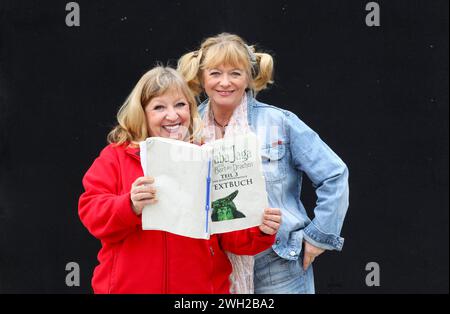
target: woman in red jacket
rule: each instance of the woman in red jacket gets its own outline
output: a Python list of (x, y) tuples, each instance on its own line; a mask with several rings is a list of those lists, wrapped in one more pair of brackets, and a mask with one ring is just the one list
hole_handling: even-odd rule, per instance
[(263, 224), (258, 227), (211, 236), (209, 240), (196, 239), (177, 235), (162, 231), (143, 231), (141, 223), (141, 214), (144, 206), (157, 202), (157, 192), (151, 183), (155, 180), (151, 177), (144, 177), (140, 162), (138, 143), (150, 136), (168, 137), (194, 142), (200, 132), (199, 128), (194, 122), (199, 120), (195, 100), (190, 90), (182, 78), (175, 70), (165, 67), (156, 67), (143, 75), (117, 114), (118, 124), (108, 135), (109, 145), (103, 149), (83, 178), (84, 193), (79, 198), (79, 215), (86, 228), (101, 241), (102, 247), (98, 255), (99, 265), (95, 268), (92, 283), (94, 293), (229, 293), (231, 265), (224, 251), (245, 255), (253, 255), (263, 251), (272, 245), (281, 220), (280, 210), (272, 208), (265, 209)]

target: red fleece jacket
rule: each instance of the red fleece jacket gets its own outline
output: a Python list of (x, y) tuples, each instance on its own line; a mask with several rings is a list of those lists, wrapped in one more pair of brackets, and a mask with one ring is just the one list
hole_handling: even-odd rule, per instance
[(82, 222), (92, 235), (101, 240), (102, 247), (98, 255), (99, 266), (95, 267), (92, 284), (95, 293), (177, 293), (181, 294), (196, 293), (229, 293), (229, 276), (231, 272), (231, 265), (224, 251), (245, 255), (254, 255), (268, 248), (273, 244), (275, 237), (262, 233), (258, 227), (211, 236), (209, 240), (196, 239), (180, 236), (166, 232), (142, 230), (141, 217), (136, 215), (131, 208), (130, 191), (132, 183), (143, 174), (140, 161), (138, 148), (132, 148), (127, 145), (117, 146), (110, 144), (101, 153), (84, 176), (83, 183), (85, 191), (79, 198), (79, 215)]

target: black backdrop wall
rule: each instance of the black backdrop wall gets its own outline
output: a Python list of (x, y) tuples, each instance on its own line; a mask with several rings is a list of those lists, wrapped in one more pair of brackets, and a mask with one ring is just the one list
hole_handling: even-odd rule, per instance
[[(81, 178), (105, 144), (106, 135), (114, 123), (117, 110), (141, 75), (158, 61), (174, 64), (181, 54), (196, 47), (203, 38), (224, 31), (236, 33), (274, 55), (276, 62), (275, 86), (259, 95), (259, 99), (291, 110), (320, 134), (348, 165), (350, 170), (350, 206), (342, 234), (347, 239), (342, 252), (327, 252), (315, 261), (316, 288), (319, 293), (360, 293), (448, 292), (448, 1), (403, 0), (377, 1), (381, 9), (381, 27), (368, 27), (365, 23), (367, 1), (348, 0), (294, 1), (94, 1), (80, 0), (80, 27), (68, 27), (65, 23), (67, 1), (23, 1), (1, 0), (0, 8), (0, 292), (57, 292), (68, 293), (91, 292), (90, 281), (100, 243), (84, 229), (77, 215), (77, 200), (82, 191)], [(75, 261), (80, 265), (81, 278), (80, 287), (67, 287), (65, 265)], [(380, 287), (368, 287), (365, 282), (368, 262), (378, 262), (381, 270)], [(315, 198), (310, 183), (306, 182), (302, 198), (310, 210), (314, 206)]]

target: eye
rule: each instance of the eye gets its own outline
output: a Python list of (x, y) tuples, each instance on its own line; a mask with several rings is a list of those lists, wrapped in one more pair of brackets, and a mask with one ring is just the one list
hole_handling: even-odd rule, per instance
[(178, 107), (182, 107), (186, 106), (186, 103), (182, 102), (179, 102), (174, 106)]
[(220, 75), (220, 72), (216, 71), (212, 71), (208, 74), (210, 74), (210, 76), (216, 76)]
[(157, 105), (152, 109), (156, 111), (161, 111), (165, 109), (166, 108), (162, 105)]
[(241, 76), (241, 72), (235, 71), (230, 74), (233, 76)]

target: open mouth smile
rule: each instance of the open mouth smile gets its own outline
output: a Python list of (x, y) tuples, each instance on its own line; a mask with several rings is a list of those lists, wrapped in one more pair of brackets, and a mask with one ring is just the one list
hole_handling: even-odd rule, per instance
[(225, 91), (217, 90), (218, 94), (221, 96), (227, 96), (231, 95), (234, 91), (235, 90)]
[(181, 124), (182, 123), (177, 123), (179, 124), (166, 125), (162, 126), (163, 129), (170, 133), (174, 133), (180, 130)]

